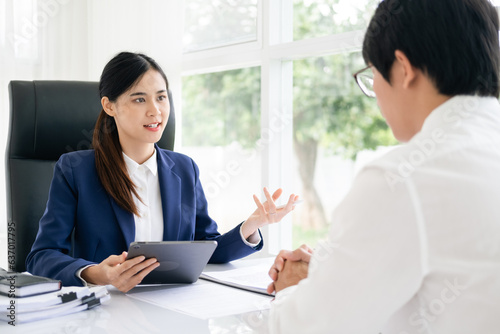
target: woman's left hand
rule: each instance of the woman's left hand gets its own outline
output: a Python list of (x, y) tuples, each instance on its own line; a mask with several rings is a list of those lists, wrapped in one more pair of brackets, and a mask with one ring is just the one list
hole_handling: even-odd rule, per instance
[(283, 192), (281, 188), (276, 190), (271, 197), (267, 188), (265, 186), (264, 191), (266, 202), (262, 203), (256, 195), (252, 195), (257, 206), (257, 208), (243, 224), (242, 227), (242, 233), (245, 239), (246, 239), (261, 227), (269, 224), (278, 223), (286, 215), (294, 209), (294, 202), (298, 200), (299, 196), (294, 194), (290, 195), (288, 202), (284, 207), (277, 208), (275, 201), (280, 197)]

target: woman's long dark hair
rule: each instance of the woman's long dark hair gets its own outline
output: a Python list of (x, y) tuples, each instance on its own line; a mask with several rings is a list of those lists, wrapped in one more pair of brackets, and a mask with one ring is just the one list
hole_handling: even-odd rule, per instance
[[(116, 124), (114, 118), (108, 115), (103, 108), (98, 118), (94, 129), (92, 145), (95, 151), (95, 158), (97, 173), (104, 188), (122, 208), (138, 216), (138, 210), (133, 200), (132, 194), (140, 199), (136, 190), (133, 182), (129, 176), (123, 156)], [(152, 58), (140, 53), (121, 52), (108, 62), (103, 71), (100, 80), (99, 89), (101, 98), (105, 96), (112, 102), (116, 101), (118, 97), (139, 81), (148, 70), (153, 69), (160, 73), (165, 80), (167, 90), (168, 88), (168, 81), (163, 71), (160, 67)]]

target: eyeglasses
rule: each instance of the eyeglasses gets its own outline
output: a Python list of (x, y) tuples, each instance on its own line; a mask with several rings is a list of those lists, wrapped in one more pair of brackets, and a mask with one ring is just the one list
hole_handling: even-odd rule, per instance
[(353, 76), (357, 83), (360, 88), (365, 95), (371, 98), (375, 98), (377, 96), (376, 95), (373, 89), (373, 73), (371, 69), (371, 65), (370, 65), (355, 73)]

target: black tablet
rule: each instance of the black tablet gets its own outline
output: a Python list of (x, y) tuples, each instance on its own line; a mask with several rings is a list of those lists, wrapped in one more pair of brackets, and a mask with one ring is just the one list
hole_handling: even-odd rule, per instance
[(143, 255), (147, 258), (156, 258), (161, 265), (147, 275), (140, 284), (159, 284), (192, 283), (197, 281), (202, 271), (212, 255), (217, 245), (217, 241), (166, 241), (162, 242), (132, 242), (129, 247), (127, 260), (138, 256)]

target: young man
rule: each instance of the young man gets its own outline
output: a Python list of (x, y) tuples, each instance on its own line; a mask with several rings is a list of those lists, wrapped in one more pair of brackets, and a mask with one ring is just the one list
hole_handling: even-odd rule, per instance
[(270, 312), (270, 331), (274, 333), (408, 334), (413, 333), (498, 333), (500, 326), (500, 152), (499, 62), (498, 14), (488, 0), (385, 0), (380, 3), (368, 27), (363, 46), (363, 55), (369, 67), (354, 75), (366, 95), (376, 97), (382, 113), (397, 139), (405, 144), (367, 166), (359, 173), (350, 192), (336, 210), (328, 239), (314, 250), (304, 246), (292, 252), (281, 251), (269, 273), (275, 282), (268, 289), (278, 291)]

